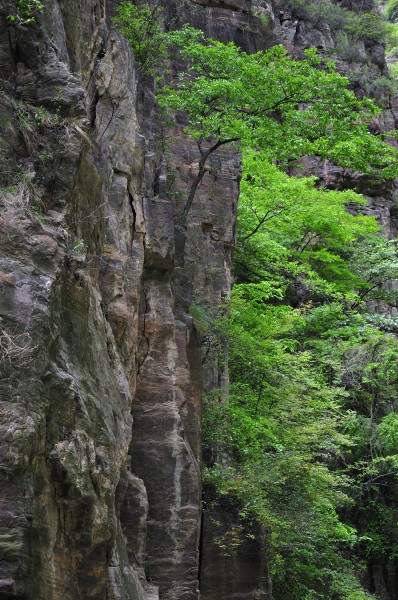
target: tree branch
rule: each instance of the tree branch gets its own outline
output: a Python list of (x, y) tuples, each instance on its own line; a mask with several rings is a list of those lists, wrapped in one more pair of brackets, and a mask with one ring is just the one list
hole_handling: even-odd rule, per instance
[[(257, 233), (262, 226), (263, 224), (287, 210), (286, 208), (282, 207), (278, 210), (277, 207), (274, 209), (269, 209), (265, 214), (259, 221), (257, 225), (253, 231), (244, 237), (243, 237), (241, 241), (244, 242)], [(256, 216), (258, 218), (257, 213)]]
[(206, 167), (206, 163), (208, 159), (219, 147), (239, 140), (239, 138), (228, 138), (223, 140), (219, 140), (206, 151), (201, 148), (202, 140), (198, 140), (198, 145), (201, 156), (198, 173), (190, 189), (187, 200), (180, 217), (180, 224), (185, 226), (186, 222), (187, 216), (191, 207), (196, 194), (197, 189), (207, 170)]

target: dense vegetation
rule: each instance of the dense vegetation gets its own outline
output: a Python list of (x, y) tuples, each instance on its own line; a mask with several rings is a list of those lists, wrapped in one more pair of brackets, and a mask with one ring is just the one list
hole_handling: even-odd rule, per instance
[[(386, 564), (398, 556), (397, 516), (398, 422), (396, 407), (398, 343), (396, 335), (398, 323), (391, 310), (397, 300), (398, 263), (395, 242), (384, 239), (374, 218), (361, 215), (366, 200), (355, 192), (330, 190), (318, 186), (315, 177), (289, 176), (292, 164), (306, 154), (331, 159), (338, 165), (367, 174), (373, 179), (397, 176), (396, 150), (368, 130), (370, 121), (379, 112), (372, 101), (357, 98), (348, 88), (348, 80), (337, 73), (333, 65), (310, 50), (303, 60), (292, 60), (281, 46), (249, 56), (233, 44), (224, 45), (188, 27), (166, 35), (149, 7), (141, 14), (129, 3), (121, 3), (117, 19), (145, 73), (155, 67), (147, 62), (150, 45), (178, 48), (188, 68), (179, 77), (160, 86), (158, 104), (169, 116), (181, 110), (188, 118), (187, 131), (198, 141), (198, 173), (181, 207), (181, 225), (185, 227), (197, 188), (207, 171), (207, 160), (224, 144), (237, 144), (243, 154), (243, 174), (238, 221), (238, 246), (235, 255), (235, 283), (228, 316), (211, 323), (212, 334), (228, 344), (231, 385), (227, 401), (224, 390), (215, 390), (206, 401), (204, 416), (204, 443), (208, 459), (204, 481), (211, 498), (227, 497), (238, 509), (242, 525), (233, 542), (240, 543), (254, 520), (267, 531), (276, 600), (361, 600), (370, 597), (357, 579), (364, 561), (375, 559)], [(370, 14), (358, 20), (353, 13), (327, 2), (321, 4), (344, 21), (343, 35), (362, 37), (382, 25)], [(196, 326), (209, 328), (209, 317), (196, 305)], [(295, 3), (295, 10), (310, 10), (313, 5)], [(228, 534), (217, 542), (228, 552)], [(132, 17), (135, 31), (128, 24)], [(137, 30), (141, 31), (137, 48)]]
[(206, 471), (206, 483), (224, 495), (235, 496), (245, 520), (258, 519), (270, 532), (275, 598), (282, 600), (308, 598), (367, 598), (355, 579), (356, 559), (394, 560), (398, 549), (396, 493), (398, 425), (396, 398), (398, 346), (395, 319), (367, 311), (365, 300), (394, 303), (396, 294), (381, 287), (398, 276), (395, 245), (376, 235), (377, 223), (370, 217), (352, 216), (345, 211), (345, 205), (362, 202), (354, 193), (317, 189), (310, 178), (290, 179), (255, 153), (248, 153), (239, 211), (239, 244), (235, 259), (236, 280), (231, 305), (231, 317), (227, 323), (219, 323), (220, 334), (229, 337), (231, 386), (229, 403), (208, 401), (205, 413), (205, 442), (213, 458)]

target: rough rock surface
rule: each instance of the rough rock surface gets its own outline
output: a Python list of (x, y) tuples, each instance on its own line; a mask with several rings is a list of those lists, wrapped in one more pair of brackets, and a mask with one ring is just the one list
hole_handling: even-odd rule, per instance
[(257, 526), (253, 526), (248, 530), (247, 524), (242, 523), (236, 510), (229, 506), (223, 507), (221, 502), (216, 510), (211, 508), (203, 511), (202, 537), (201, 542), (202, 552), (200, 566), (201, 598), (208, 600), (272, 600), (272, 585), (270, 577), (268, 563), (266, 533)]
[[(200, 342), (188, 310), (192, 299), (217, 307), (229, 293), (239, 161), (232, 155), (219, 156), (212, 166), (213, 174), (201, 188), (187, 236), (173, 233), (179, 204), (189, 182), (196, 157), (193, 144), (174, 132), (169, 146), (170, 166), (159, 148), (162, 140), (154, 109), (153, 80), (139, 75), (129, 48), (110, 25), (114, 2), (48, 0), (33, 25), (14, 27), (5, 21), (14, 3), (0, 2), (0, 71), (2, 79), (0, 114), (3, 165), (0, 227), (1, 415), (0, 597), (35, 600), (110, 599), (197, 599), (201, 493), (200, 476), (200, 402), (202, 375)], [(168, 7), (186, 21), (192, 6), (183, 2)], [(170, 172), (179, 165), (174, 184), (170, 184)]]

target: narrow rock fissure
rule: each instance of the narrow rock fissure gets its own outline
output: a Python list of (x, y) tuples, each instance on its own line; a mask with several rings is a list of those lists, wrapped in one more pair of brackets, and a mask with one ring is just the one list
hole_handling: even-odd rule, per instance
[(92, 129), (94, 129), (96, 125), (96, 111), (98, 103), (100, 99), (100, 95), (98, 89), (96, 88), (92, 99), (89, 111), (90, 117), (90, 125)]
[(131, 241), (133, 242), (135, 238), (136, 228), (136, 217), (137, 219), (136, 211), (134, 207), (134, 198), (130, 191), (128, 189), (129, 203), (133, 215), (132, 230), (131, 228), (132, 233), (132, 237)]
[(149, 354), (150, 344), (150, 340), (146, 333), (146, 322), (147, 316), (150, 312), (150, 308), (148, 298), (148, 293), (146, 289), (143, 289), (144, 306), (143, 317), (142, 336), (145, 341), (146, 345), (146, 350), (142, 359), (137, 368), (137, 375), (139, 374), (141, 369), (145, 362)]

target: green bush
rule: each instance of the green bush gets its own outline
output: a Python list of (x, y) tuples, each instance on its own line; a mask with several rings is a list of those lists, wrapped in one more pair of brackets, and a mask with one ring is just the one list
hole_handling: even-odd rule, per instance
[(315, 24), (327, 23), (333, 32), (339, 31), (344, 27), (347, 20), (347, 15), (348, 11), (339, 5), (329, 1), (323, 1), (321, 2), (310, 2), (306, 4), (306, 13), (311, 22)]
[(44, 4), (38, 0), (18, 0), (16, 5), (15, 12), (11, 14), (7, 15), (7, 21), (14, 24), (19, 26), (31, 24), (35, 22), (35, 13), (36, 13), (44, 8)]
[(359, 40), (354, 41), (350, 38), (344, 30), (337, 37), (337, 42), (334, 51), (338, 56), (347, 61), (351, 63), (356, 62), (362, 63), (361, 68), (363, 68), (363, 64), (367, 62), (368, 58), (363, 42)]
[(113, 20), (114, 24), (119, 28), (121, 33), (127, 40), (133, 52), (135, 58), (141, 69), (145, 73), (151, 73), (155, 71), (157, 66), (165, 56), (167, 47), (166, 39), (166, 35), (163, 31), (161, 24), (163, 13), (162, 8), (158, 5), (152, 8), (148, 3), (143, 3), (137, 6), (128, 1), (123, 1), (117, 6), (116, 15)]
[(388, 25), (379, 14), (372, 12), (355, 13), (351, 11), (347, 11), (347, 19), (343, 30), (354, 40), (370, 40), (382, 43), (386, 42), (388, 35), (389, 29)]
[(292, 11), (294, 15), (301, 19), (309, 21), (316, 26), (327, 24), (333, 33), (345, 33), (351, 41), (365, 40), (373, 40), (379, 42), (386, 41), (389, 30), (388, 26), (380, 15), (374, 12), (355, 12), (347, 9), (329, 0), (311, 0), (307, 2), (304, 0), (288, 0), (288, 6)]

